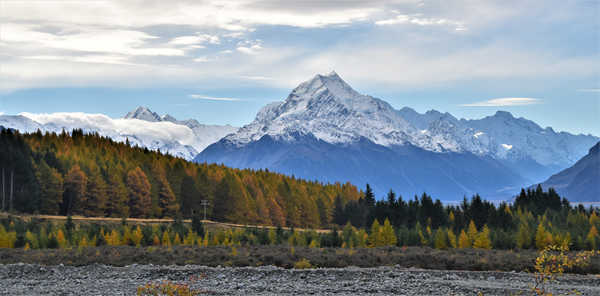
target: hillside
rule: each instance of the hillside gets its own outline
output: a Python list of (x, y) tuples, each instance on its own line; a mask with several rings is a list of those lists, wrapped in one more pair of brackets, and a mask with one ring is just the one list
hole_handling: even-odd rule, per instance
[[(41, 133), (23, 134), (4, 129), (0, 134), (0, 166), (6, 173), (5, 183), (9, 184), (9, 174), (14, 171), (14, 196), (12, 206), (16, 211), (55, 215), (76, 214), (90, 216), (157, 218), (174, 217), (180, 214), (186, 217), (201, 211), (200, 200), (209, 200), (208, 217), (216, 221), (255, 224), (319, 228), (330, 223), (334, 199), (338, 196), (344, 201), (357, 200), (361, 193), (351, 184), (326, 184), (298, 179), (271, 172), (233, 169), (219, 165), (199, 164), (149, 150), (145, 148), (133, 147), (96, 134), (85, 134), (80, 130), (75, 130), (70, 134)], [(11, 207), (9, 189), (5, 193), (5, 210)]]
[(575, 200), (583, 202), (600, 202), (600, 141), (595, 145), (589, 149), (589, 153), (578, 161), (571, 167), (564, 170), (552, 176), (547, 180), (541, 184), (543, 188), (548, 188), (553, 187), (560, 194), (567, 197), (571, 200)]

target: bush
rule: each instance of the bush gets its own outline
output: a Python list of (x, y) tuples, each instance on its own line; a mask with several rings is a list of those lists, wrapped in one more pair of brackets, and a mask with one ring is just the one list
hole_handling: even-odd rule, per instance
[(295, 263), (294, 266), (295, 269), (304, 269), (313, 268), (313, 267), (309, 260), (308, 260), (304, 258)]

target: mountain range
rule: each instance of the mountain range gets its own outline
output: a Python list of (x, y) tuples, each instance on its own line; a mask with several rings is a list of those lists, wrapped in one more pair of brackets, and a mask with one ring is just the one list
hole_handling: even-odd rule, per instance
[[(205, 125), (193, 119), (179, 120), (168, 114), (160, 115), (145, 107), (139, 107), (120, 118), (114, 119), (102, 114), (68, 113), (0, 115), (0, 126), (26, 132), (44, 131), (57, 132), (78, 128), (122, 141), (198, 162), (219, 163), (238, 168), (267, 169), (303, 178), (325, 182), (349, 181), (359, 186), (369, 183), (379, 197), (391, 189), (407, 197), (426, 192), (446, 201), (460, 200), (465, 196), (478, 193), (489, 199), (508, 199), (521, 188), (542, 182), (554, 174), (571, 166), (587, 154), (589, 149), (600, 140), (597, 136), (557, 132), (549, 127), (543, 128), (534, 122), (523, 118), (515, 118), (510, 112), (500, 111), (481, 119), (459, 119), (450, 114), (431, 110), (421, 114), (408, 107), (397, 110), (384, 100), (358, 93), (337, 74), (333, 72), (326, 75), (317, 75), (295, 88), (284, 101), (268, 104), (258, 112), (254, 121), (240, 128), (227, 125)], [(561, 185), (552, 178), (543, 184)], [(574, 189), (567, 189), (572, 198), (577, 199)]]
[(201, 162), (218, 163), (241, 168), (265, 168), (300, 177), (330, 182), (348, 180), (358, 185), (370, 183), (379, 195), (392, 188), (404, 196), (411, 196), (425, 191), (443, 200), (458, 200), (478, 192), (489, 198), (504, 199), (511, 196), (518, 188), (542, 181), (553, 173), (570, 166), (587, 152), (600, 138), (590, 135), (575, 135), (564, 132), (556, 132), (551, 128), (543, 128), (529, 120), (512, 116), (509, 112), (499, 111), (494, 115), (475, 120), (458, 119), (450, 114), (433, 110), (421, 114), (407, 107), (397, 110), (383, 100), (359, 93), (333, 72), (327, 75), (318, 75), (296, 87), (284, 101), (270, 104), (259, 111), (254, 121), (206, 148), (194, 160)]
[(128, 141), (133, 145), (161, 151), (172, 155), (190, 160), (206, 147), (230, 133), (235, 132), (238, 128), (227, 125), (204, 125), (193, 119), (180, 121), (169, 115), (161, 116), (144, 107), (138, 107), (137, 109), (129, 113), (123, 118), (114, 119), (102, 114), (93, 114), (76, 112), (68, 113), (35, 114), (31, 113), (22, 113), (18, 115), (0, 115), (0, 126), (30, 133), (39, 130), (43, 132), (54, 132), (59, 133), (64, 130), (68, 132), (74, 129), (81, 129), (86, 132), (96, 132), (103, 136), (107, 136), (117, 141), (123, 142)]

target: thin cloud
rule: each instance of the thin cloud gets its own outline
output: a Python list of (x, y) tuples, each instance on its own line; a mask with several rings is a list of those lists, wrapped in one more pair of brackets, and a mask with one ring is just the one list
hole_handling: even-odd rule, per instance
[(193, 94), (189, 95), (190, 98), (197, 99), (213, 101), (243, 101), (243, 100), (238, 98), (220, 97), (216, 97), (208, 96), (197, 94)]
[(581, 92), (600, 92), (600, 88), (591, 88), (587, 89), (579, 89), (576, 91)]
[(538, 104), (542, 102), (542, 99), (532, 98), (495, 98), (497, 99), (492, 99), (485, 101), (478, 102), (466, 104), (461, 104), (461, 106), (474, 107), (490, 107), (513, 106), (520, 106)]

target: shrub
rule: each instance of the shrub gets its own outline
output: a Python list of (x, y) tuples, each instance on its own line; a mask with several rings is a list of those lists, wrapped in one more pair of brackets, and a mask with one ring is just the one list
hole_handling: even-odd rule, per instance
[(308, 260), (304, 258), (295, 263), (294, 266), (295, 269), (304, 269), (313, 268), (313, 267), (309, 260)]

